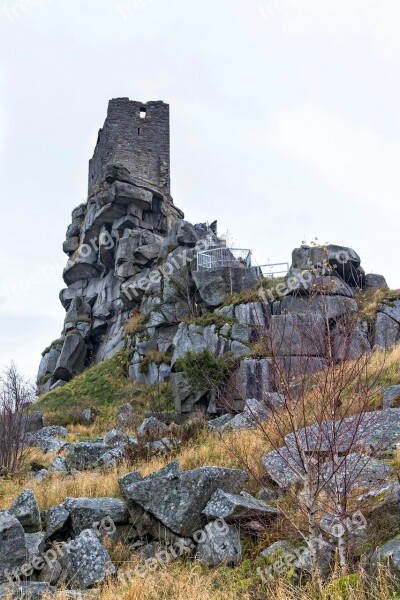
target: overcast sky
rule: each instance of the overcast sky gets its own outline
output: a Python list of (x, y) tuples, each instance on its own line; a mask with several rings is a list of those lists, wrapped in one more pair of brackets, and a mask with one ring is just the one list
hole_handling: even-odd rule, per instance
[(399, 251), (400, 209), (400, 1), (395, 0), (0, 0), (0, 178), (1, 188), (0, 275), (0, 367), (13, 359), (28, 376), (35, 376), (43, 348), (60, 335), (64, 312), (57, 295), (64, 286), (61, 275), (66, 258), (61, 248), (72, 209), (86, 199), (87, 168), (110, 98), (124, 96), (140, 101), (163, 100), (171, 105), (172, 194), (190, 222), (219, 220), (219, 232), (227, 232), (236, 247), (252, 248), (258, 263), (290, 260), (292, 249), (306, 239), (352, 246), (360, 254), (365, 271), (383, 273), (392, 287), (400, 287)]

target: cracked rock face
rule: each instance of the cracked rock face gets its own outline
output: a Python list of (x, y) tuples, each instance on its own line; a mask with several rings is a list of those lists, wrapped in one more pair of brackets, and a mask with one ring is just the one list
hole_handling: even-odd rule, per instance
[(28, 489), (23, 491), (18, 497), (10, 508), (9, 513), (18, 519), (24, 529), (28, 533), (35, 533), (41, 531), (42, 528), (39, 507), (35, 496), (32, 490)]
[(125, 492), (128, 498), (152, 514), (167, 527), (177, 534), (182, 536), (189, 537), (202, 526), (204, 520), (202, 513), (213, 494), (219, 489), (234, 493), (240, 492), (247, 480), (247, 476), (243, 471), (217, 467), (203, 467), (198, 469), (165, 476), (161, 474), (133, 483), (126, 488)]
[(94, 531), (90, 529), (86, 529), (79, 534), (68, 546), (68, 578), (73, 586), (84, 590), (102, 582), (108, 577), (114, 574), (116, 570), (106, 549), (102, 544)]
[(20, 567), (26, 562), (28, 553), (24, 532), (22, 525), (16, 517), (7, 512), (0, 513), (0, 535), (1, 539), (0, 560), (0, 583), (6, 580), (5, 571)]

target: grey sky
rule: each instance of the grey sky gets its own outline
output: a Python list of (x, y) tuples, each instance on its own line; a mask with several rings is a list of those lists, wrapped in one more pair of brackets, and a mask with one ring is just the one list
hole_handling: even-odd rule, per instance
[(108, 98), (122, 96), (144, 101), (161, 99), (171, 104), (172, 191), (175, 202), (192, 222), (218, 219), (220, 232), (228, 232), (235, 245), (252, 248), (258, 262), (290, 260), (291, 250), (305, 238), (350, 245), (361, 255), (365, 270), (384, 273), (392, 287), (400, 287), (398, 236), (400, 209), (400, 123), (399, 119), (400, 5), (396, 0), (137, 0), (0, 0), (0, 138), (1, 222), (0, 249), (0, 366), (13, 359), (28, 375), (35, 376), (42, 349), (60, 334), (64, 312), (58, 300), (64, 256), (61, 247), (72, 209), (86, 198), (87, 165), (106, 114)]

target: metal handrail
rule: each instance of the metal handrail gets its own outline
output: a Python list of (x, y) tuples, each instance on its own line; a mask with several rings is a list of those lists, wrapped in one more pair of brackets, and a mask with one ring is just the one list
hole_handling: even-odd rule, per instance
[(206, 269), (211, 269), (226, 266), (236, 268), (249, 268), (252, 266), (251, 261), (251, 250), (249, 249), (220, 247), (202, 251), (197, 253), (197, 270)]
[[(287, 275), (287, 274), (289, 270), (289, 263), (287, 262), (284, 262), (280, 263), (271, 263), (263, 265), (258, 266), (264, 278), (273, 278), (276, 276), (282, 276)], [(285, 269), (283, 270), (276, 271), (271, 269), (274, 267), (285, 267)], [(267, 268), (271, 270), (268, 272), (264, 272), (263, 268), (264, 269), (268, 269)]]

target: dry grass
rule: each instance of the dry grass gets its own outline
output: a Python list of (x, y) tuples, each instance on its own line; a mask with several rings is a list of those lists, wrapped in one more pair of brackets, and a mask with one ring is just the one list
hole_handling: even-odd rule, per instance
[(390, 290), (379, 288), (371, 288), (359, 293), (356, 298), (359, 308), (359, 317), (368, 321), (368, 322), (374, 324), (379, 304), (385, 303), (389, 304), (395, 300), (400, 299), (400, 290)]
[[(52, 506), (63, 502), (66, 497), (92, 497), (119, 496), (118, 477), (132, 471), (138, 471), (144, 476), (156, 471), (175, 459), (179, 460), (182, 470), (188, 470), (204, 466), (222, 466), (234, 468), (244, 468), (241, 459), (242, 453), (247, 455), (256, 475), (261, 478), (263, 469), (260, 457), (269, 449), (262, 444), (259, 436), (254, 432), (246, 430), (229, 433), (223, 436), (217, 436), (202, 429), (195, 439), (183, 444), (172, 454), (141, 458), (135, 462), (122, 464), (116, 468), (105, 471), (86, 471), (73, 476), (63, 476), (59, 474), (54, 474), (41, 483), (22, 474), (18, 478), (0, 480), (0, 508), (4, 509), (8, 508), (22, 490), (28, 487), (34, 490), (41, 510), (45, 510)], [(36, 452), (31, 455), (30, 460), (35, 460), (47, 467), (55, 455), (42, 455)], [(69, 436), (71, 440), (87, 432), (89, 428), (75, 426), (75, 432)], [(257, 483), (254, 477), (249, 483), (249, 490), (255, 491)], [(232, 453), (232, 447), (237, 451)], [(90, 430), (95, 431), (95, 426)]]
[(124, 325), (124, 329), (127, 334), (133, 335), (142, 331), (144, 326), (148, 319), (148, 318), (141, 315), (139, 311), (135, 310), (129, 319)]

